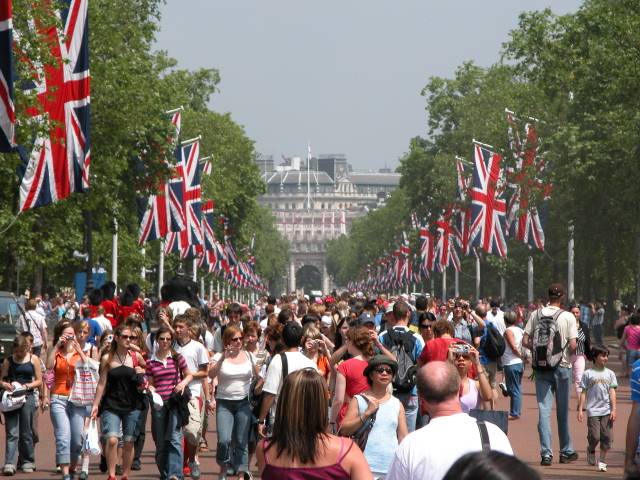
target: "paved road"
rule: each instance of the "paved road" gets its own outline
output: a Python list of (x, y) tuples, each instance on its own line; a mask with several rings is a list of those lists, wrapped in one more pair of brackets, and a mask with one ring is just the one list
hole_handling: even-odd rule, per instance
[[(509, 437), (517, 456), (538, 470), (544, 478), (560, 478), (567, 480), (590, 478), (621, 478), (623, 473), (624, 443), (626, 424), (630, 409), (630, 397), (628, 379), (619, 379), (620, 387), (618, 391), (618, 418), (614, 426), (614, 443), (608, 459), (609, 468), (605, 475), (586, 463), (586, 425), (578, 423), (575, 413), (571, 413), (571, 429), (574, 445), (580, 455), (579, 460), (571, 464), (554, 463), (551, 467), (539, 467), (539, 447), (537, 431), (537, 409), (533, 383), (526, 378), (523, 382), (524, 399), (523, 404), (523, 419), (510, 423)], [(16, 478), (34, 480), (49, 480), (59, 478), (54, 469), (55, 446), (51, 424), (48, 415), (40, 416), (40, 442), (37, 446), (36, 457), (38, 471), (32, 474), (17, 474)], [(146, 446), (142, 459), (143, 470), (132, 473), (131, 479), (154, 479), (158, 478), (153, 456), (155, 448), (149, 431), (147, 435)], [(202, 455), (202, 464), (203, 478), (209, 479), (216, 478), (213, 472), (217, 470), (213, 451)], [(555, 460), (559, 459), (557, 430), (554, 419), (552, 428)], [(617, 373), (621, 371), (616, 352), (612, 349), (613, 353), (609, 365)], [(98, 471), (97, 464), (91, 466), (91, 477), (96, 478), (107, 478)], [(5, 442), (3, 434), (0, 443), (0, 461), (4, 461)], [(500, 398), (498, 402), (498, 409), (508, 409), (508, 399)], [(208, 437), (210, 446), (215, 447), (215, 435), (210, 430)], [(574, 394), (570, 407), (574, 410), (578, 404)], [(609, 338), (609, 344), (615, 345), (614, 338)], [(531, 372), (527, 370), (526, 377)], [(211, 419), (213, 425), (214, 415)]]

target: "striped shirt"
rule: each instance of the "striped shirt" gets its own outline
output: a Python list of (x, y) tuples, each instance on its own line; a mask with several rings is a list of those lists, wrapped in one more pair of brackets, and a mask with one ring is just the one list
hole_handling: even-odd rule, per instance
[(581, 327), (578, 327), (577, 332), (578, 332), (577, 339), (577, 346), (575, 354), (578, 356), (585, 355), (585, 346), (586, 336), (584, 332)]
[(181, 372), (188, 368), (183, 355), (177, 354), (177, 370), (173, 357), (169, 355), (164, 362), (158, 359), (155, 355), (146, 364), (146, 374), (148, 379), (152, 380), (156, 391), (161, 397), (165, 401), (169, 399), (174, 388), (182, 377)]

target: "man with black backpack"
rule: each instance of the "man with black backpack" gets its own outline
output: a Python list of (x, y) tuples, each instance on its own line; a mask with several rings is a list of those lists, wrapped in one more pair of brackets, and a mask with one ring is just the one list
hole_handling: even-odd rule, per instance
[(570, 356), (576, 350), (577, 328), (574, 316), (561, 308), (562, 302), (565, 295), (563, 285), (554, 283), (548, 289), (549, 301), (548, 305), (532, 312), (526, 325), (522, 344), (532, 350), (532, 365), (535, 371), (535, 383), (539, 414), (538, 429), (541, 447), (541, 466), (548, 466), (552, 464), (553, 452), (552, 448), (550, 419), (554, 392), (556, 399), (556, 411), (560, 444), (560, 463), (571, 463), (579, 457), (572, 445), (568, 422), (570, 393), (572, 386), (572, 374)]
[(396, 358), (398, 365), (398, 370), (393, 380), (394, 396), (400, 400), (404, 406), (408, 429), (410, 433), (415, 430), (418, 412), (418, 396), (415, 379), (417, 368), (417, 361), (424, 347), (424, 341), (420, 335), (409, 330), (408, 325), (411, 313), (410, 307), (402, 300), (397, 300), (393, 306), (393, 312), (386, 330), (380, 334), (379, 340)]

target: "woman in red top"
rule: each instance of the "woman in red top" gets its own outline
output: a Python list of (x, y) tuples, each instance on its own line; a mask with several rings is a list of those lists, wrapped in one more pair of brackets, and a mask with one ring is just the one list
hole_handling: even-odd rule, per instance
[(142, 318), (144, 315), (144, 304), (138, 297), (140, 293), (140, 287), (136, 284), (128, 284), (119, 299), (118, 312), (118, 324), (122, 323), (130, 314), (137, 314)]
[(431, 340), (427, 341), (418, 360), (418, 365), (421, 366), (431, 361), (445, 361), (448, 359), (449, 351), (449, 346), (454, 343), (459, 343), (458, 339), (453, 338), (454, 332), (454, 328), (452, 323), (446, 320), (439, 320), (432, 324), (433, 335), (436, 337)]
[(334, 396), (331, 411), (331, 426), (337, 428), (340, 424), (346, 413), (349, 403), (353, 396), (368, 389), (367, 379), (364, 375), (364, 370), (367, 366), (368, 362), (374, 355), (373, 345), (368, 327), (360, 325), (350, 329), (348, 333), (347, 344), (347, 352), (353, 356), (339, 365), (338, 364)]

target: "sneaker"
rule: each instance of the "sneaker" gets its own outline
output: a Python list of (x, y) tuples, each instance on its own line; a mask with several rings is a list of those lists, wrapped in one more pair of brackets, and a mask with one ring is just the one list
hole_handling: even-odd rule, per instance
[(83, 471), (79, 474), (78, 479), (79, 480), (88, 480), (89, 476), (88, 472)]
[(598, 470), (601, 472), (606, 472), (607, 470), (607, 464), (603, 462), (598, 462)]
[(35, 465), (31, 463), (24, 463), (20, 468), (20, 470), (24, 473), (33, 473), (35, 470)]
[(507, 397), (509, 394), (506, 384), (501, 382), (498, 385), (504, 397)]
[(189, 466), (191, 470), (191, 477), (195, 480), (199, 480), (199, 479), (201, 475), (200, 469), (200, 465), (196, 462), (194, 461), (189, 463)]
[(541, 459), (540, 465), (543, 466), (548, 466), (552, 465), (552, 457), (550, 456), (543, 456)]
[(60, 465), (56, 465), (56, 473), (60, 474), (62, 471), (61, 467)]
[(15, 475), (16, 471), (16, 467), (14, 465), (8, 464), (4, 466), (3, 471), (3, 475), (6, 476), (11, 476)]
[(561, 454), (560, 457), (560, 463), (570, 463), (578, 459), (578, 453), (574, 451), (574, 452), (567, 454)]
[(592, 451), (587, 450), (587, 461), (589, 465), (594, 466), (596, 465), (596, 462), (595, 451), (591, 452)]
[(135, 460), (132, 462), (131, 469), (131, 470), (138, 471), (142, 469), (141, 462), (140, 460)]

